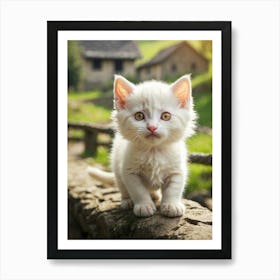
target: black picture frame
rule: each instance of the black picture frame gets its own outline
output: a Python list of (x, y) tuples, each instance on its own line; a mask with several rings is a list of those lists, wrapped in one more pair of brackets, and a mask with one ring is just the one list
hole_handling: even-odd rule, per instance
[[(47, 81), (48, 101), (47, 99), (48, 113), (48, 161), (47, 166), (48, 170), (47, 211), (47, 258), (50, 259), (231, 259), (231, 21), (197, 21), (175, 22), (152, 22), (148, 21), (138, 22), (83, 21), (47, 21)], [(222, 41), (221, 52), (222, 70), (222, 118), (221, 122), (222, 132), (222, 168), (221, 172), (222, 180), (222, 215), (221, 219), (222, 223), (221, 231), (222, 241), (222, 248), (218, 250), (136, 250), (74, 250), (76, 249), (65, 250), (58, 249), (58, 108), (58, 31), (66, 31), (69, 30), (97, 30), (101, 31), (111, 30), (166, 30), (170, 31), (174, 30), (217, 30), (221, 31)]]

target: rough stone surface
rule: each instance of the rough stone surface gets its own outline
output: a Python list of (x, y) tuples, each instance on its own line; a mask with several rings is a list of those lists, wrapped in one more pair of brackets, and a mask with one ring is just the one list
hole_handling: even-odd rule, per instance
[(68, 187), (69, 219), (69, 228), (68, 239), (75, 239), (87, 238), (92, 239), (178, 239), (201, 240), (207, 240), (212, 239), (212, 212), (198, 203), (193, 201), (184, 199), (183, 201), (186, 207), (186, 212), (183, 217), (173, 218), (164, 217), (157, 211), (155, 215), (147, 218), (140, 218), (135, 216), (131, 210), (122, 210), (120, 207), (120, 201), (121, 197), (117, 188), (98, 185), (95, 181), (86, 174), (87, 161), (83, 159), (74, 158), (72, 154), (71, 160), (68, 161)]
[(87, 187), (73, 187), (69, 188), (69, 209), (74, 219), (81, 227), (84, 234), (87, 238), (113, 239), (118, 238), (155, 239), (190, 239), (194, 240), (201, 239), (212, 239), (212, 216), (211, 211), (203, 207), (196, 202), (188, 200), (183, 200), (187, 210), (185, 216), (178, 218), (170, 218), (164, 217), (158, 213), (153, 216), (146, 218), (138, 218), (133, 214), (132, 210), (124, 210), (120, 209), (120, 192), (115, 188), (110, 187), (105, 188), (92, 185)]

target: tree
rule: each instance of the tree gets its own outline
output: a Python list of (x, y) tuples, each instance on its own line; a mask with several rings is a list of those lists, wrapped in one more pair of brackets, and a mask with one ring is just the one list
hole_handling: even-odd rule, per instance
[(82, 80), (83, 75), (82, 66), (82, 59), (81, 55), (80, 48), (77, 41), (68, 41), (68, 89), (72, 89), (76, 91), (80, 88)]

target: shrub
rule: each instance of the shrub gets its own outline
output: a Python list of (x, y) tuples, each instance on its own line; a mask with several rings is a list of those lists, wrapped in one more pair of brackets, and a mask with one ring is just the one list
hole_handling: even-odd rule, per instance
[(68, 41), (68, 89), (75, 90), (73, 91), (78, 91), (80, 88), (83, 76), (82, 59), (80, 51), (80, 48), (77, 41)]

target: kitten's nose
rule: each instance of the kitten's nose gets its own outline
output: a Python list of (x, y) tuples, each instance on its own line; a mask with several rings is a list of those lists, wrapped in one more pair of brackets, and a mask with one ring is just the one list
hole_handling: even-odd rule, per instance
[(150, 125), (146, 128), (149, 128), (147, 129), (153, 133), (157, 128), (156, 126)]

